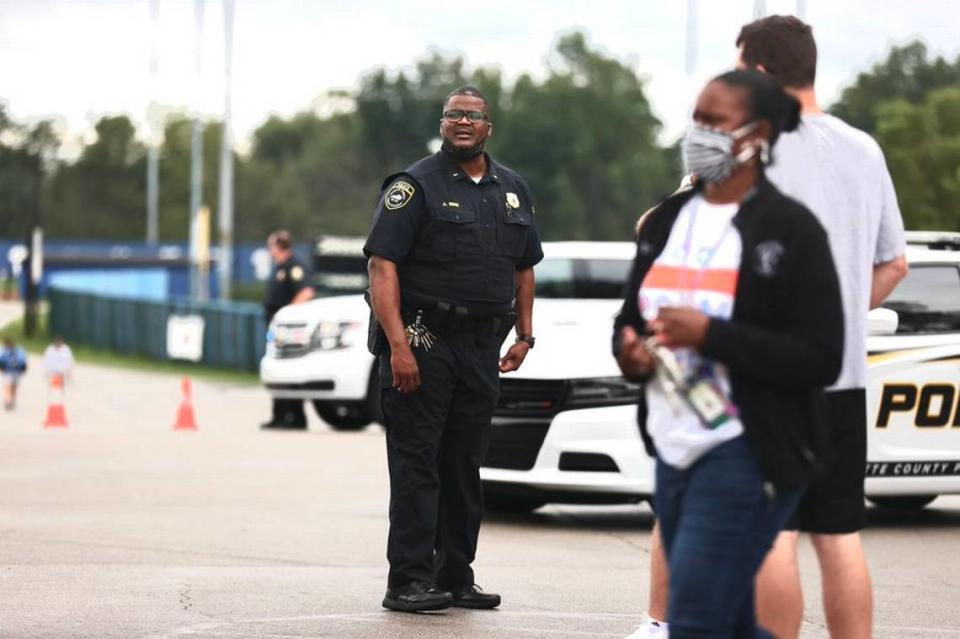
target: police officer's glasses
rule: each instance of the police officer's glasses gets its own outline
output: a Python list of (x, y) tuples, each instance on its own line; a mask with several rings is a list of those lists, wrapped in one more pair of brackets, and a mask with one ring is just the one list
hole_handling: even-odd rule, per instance
[(465, 117), (472, 123), (478, 123), (487, 119), (487, 115), (480, 111), (468, 111), (457, 109), (452, 109), (443, 112), (443, 117), (447, 122), (454, 123), (458, 122)]

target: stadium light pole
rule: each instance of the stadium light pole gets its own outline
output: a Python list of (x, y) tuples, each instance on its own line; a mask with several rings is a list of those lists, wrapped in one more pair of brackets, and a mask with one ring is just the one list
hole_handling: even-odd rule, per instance
[(146, 241), (149, 246), (155, 246), (158, 242), (159, 210), (158, 204), (159, 196), (159, 145), (158, 136), (151, 121), (152, 117), (150, 106), (155, 103), (157, 94), (158, 70), (159, 0), (151, 0), (150, 5), (151, 33), (151, 47), (149, 68), (150, 84), (150, 93), (147, 114), (147, 132), (148, 138), (146, 211), (147, 215), (146, 226)]
[(219, 250), (218, 271), (219, 295), (222, 300), (229, 300), (231, 295), (233, 268), (233, 178), (234, 174), (231, 119), (232, 47), (234, 11), (234, 0), (223, 0), (224, 28), (224, 105), (221, 144), (218, 223), (220, 252)]
[(198, 231), (199, 213), (202, 202), (203, 176), (203, 124), (200, 117), (200, 95), (203, 85), (203, 44), (204, 0), (195, 0), (195, 33), (196, 79), (193, 98), (194, 110), (192, 125), (189, 233), (189, 255), (190, 291), (191, 297), (204, 299), (208, 297), (208, 282), (201, 282), (199, 270), (199, 235)]

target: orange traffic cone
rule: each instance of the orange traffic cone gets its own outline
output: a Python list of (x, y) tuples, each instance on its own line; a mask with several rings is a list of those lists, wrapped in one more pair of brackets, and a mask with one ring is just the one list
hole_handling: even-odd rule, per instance
[(189, 377), (184, 377), (182, 381), (182, 391), (183, 397), (177, 412), (176, 421), (174, 425), (174, 430), (197, 430), (197, 426), (191, 398), (191, 383)]
[(44, 424), (44, 428), (68, 428), (64, 403), (64, 383), (63, 376), (59, 374), (52, 374), (50, 382), (50, 391), (47, 414)]

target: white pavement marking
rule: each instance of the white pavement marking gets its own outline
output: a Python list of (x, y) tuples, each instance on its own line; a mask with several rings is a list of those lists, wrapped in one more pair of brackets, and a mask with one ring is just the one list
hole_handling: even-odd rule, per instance
[[(243, 619), (234, 619), (217, 622), (204, 623), (193, 626), (177, 628), (167, 632), (147, 635), (148, 639), (159, 639), (170, 635), (183, 636), (202, 635), (217, 631), (228, 632), (229, 626), (238, 626), (260, 624), (280, 624), (292, 622), (328, 622), (332, 621), (361, 622), (377, 622), (392, 618), (422, 619), (429, 615), (437, 617), (443, 616), (430, 613), (417, 614), (380, 611), (365, 613), (344, 613), (309, 615), (297, 615), (282, 617), (277, 616)], [(502, 617), (561, 619), (571, 621), (624, 621), (638, 623), (642, 621), (644, 615), (609, 613), (574, 613), (539, 611), (510, 611), (498, 610), (493, 613), (498, 618)], [(494, 627), (497, 632), (510, 631), (522, 632), (528, 637), (530, 633), (598, 637), (621, 637), (623, 633), (602, 632), (525, 626), (506, 626), (498, 624)], [(256, 630), (256, 637), (300, 637), (304, 635), (277, 634)], [(450, 612), (457, 610), (451, 608)], [(236, 636), (232, 634), (223, 636)]]

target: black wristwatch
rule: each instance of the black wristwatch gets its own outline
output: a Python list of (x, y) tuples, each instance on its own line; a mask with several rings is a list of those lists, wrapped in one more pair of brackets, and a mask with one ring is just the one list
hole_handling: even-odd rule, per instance
[(524, 342), (528, 344), (531, 349), (535, 347), (536, 338), (531, 335), (520, 335), (518, 334), (516, 338), (516, 342)]

